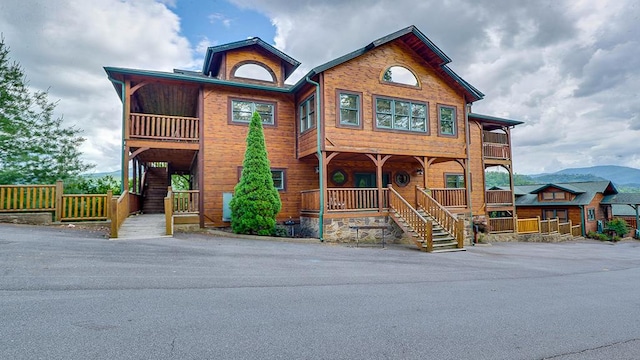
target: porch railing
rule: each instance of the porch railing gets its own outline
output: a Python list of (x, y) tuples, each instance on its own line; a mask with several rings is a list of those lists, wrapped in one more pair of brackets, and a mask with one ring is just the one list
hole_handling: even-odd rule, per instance
[(117, 198), (112, 198), (110, 210), (111, 214), (111, 229), (110, 238), (117, 238), (119, 230), (122, 224), (130, 214), (129, 201), (129, 193), (127, 189)]
[(467, 192), (465, 188), (430, 188), (431, 196), (434, 200), (440, 204), (445, 207), (461, 207), (463, 208), (467, 206)]
[(517, 231), (519, 234), (536, 233), (540, 233), (540, 219), (538, 216), (537, 218), (519, 219), (516, 218), (517, 224)]
[(486, 202), (487, 206), (506, 205), (512, 205), (513, 201), (512, 192), (509, 190), (486, 190)]
[[(424, 217), (403, 198), (391, 187), (389, 189), (389, 205), (390, 209), (394, 210), (418, 236), (425, 245), (426, 243), (426, 250), (429, 252), (433, 251), (433, 246), (432, 223)], [(418, 245), (422, 248), (421, 244), (416, 244)]]
[(457, 218), (433, 197), (428, 194), (423, 188), (416, 187), (416, 199), (418, 207), (422, 209), (450, 234), (456, 238), (458, 248), (463, 248), (464, 240), (464, 225), (463, 220)]
[(173, 212), (177, 214), (195, 214), (199, 213), (199, 190), (172, 190), (172, 196)]
[(199, 141), (199, 119), (192, 117), (168, 116), (162, 115), (135, 113), (130, 113), (130, 137), (135, 138), (166, 140), (189, 141)]
[(388, 208), (388, 189), (383, 189), (383, 198), (379, 199), (378, 188), (329, 188), (327, 191), (327, 197), (326, 202), (328, 211), (342, 211), (365, 210), (379, 210), (379, 200), (383, 200), (381, 204), (382, 208)]
[(501, 159), (510, 159), (510, 148), (507, 144), (502, 144), (484, 143), (483, 146), (483, 153), (484, 157), (488, 158)]
[(487, 130), (483, 131), (483, 142), (486, 143), (490, 143), (508, 145), (508, 138), (506, 134), (504, 133), (485, 131)]

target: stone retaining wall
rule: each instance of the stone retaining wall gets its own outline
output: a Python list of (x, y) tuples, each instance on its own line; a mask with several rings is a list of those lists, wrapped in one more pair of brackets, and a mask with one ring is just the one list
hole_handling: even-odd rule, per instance
[(37, 212), (35, 213), (0, 213), (0, 222), (7, 223), (21, 224), (38, 225), (51, 225), (53, 217), (52, 213), (48, 212)]

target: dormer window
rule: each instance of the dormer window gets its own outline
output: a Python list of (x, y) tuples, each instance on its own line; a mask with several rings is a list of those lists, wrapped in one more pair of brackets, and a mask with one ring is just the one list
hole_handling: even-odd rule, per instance
[(273, 73), (265, 66), (256, 62), (248, 62), (237, 65), (235, 70), (231, 75), (236, 78), (241, 78), (261, 81), (270, 82), (272, 83), (276, 81)]
[(384, 82), (418, 87), (419, 85), (417, 78), (412, 71), (404, 67), (400, 66), (391, 66), (383, 73), (382, 80)]
[(545, 200), (564, 200), (566, 199), (565, 192), (555, 191), (549, 191), (547, 192), (543, 192), (542, 195), (542, 199)]

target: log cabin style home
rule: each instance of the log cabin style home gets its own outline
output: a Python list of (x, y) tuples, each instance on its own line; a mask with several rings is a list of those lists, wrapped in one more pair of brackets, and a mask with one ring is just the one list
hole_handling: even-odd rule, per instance
[(200, 227), (225, 227), (230, 225), (229, 202), (241, 174), (248, 124), (254, 110), (261, 115), (274, 182), (280, 194), (283, 206), (277, 221), (294, 220), (305, 235), (331, 241), (353, 240), (357, 231), (378, 236), (387, 229), (386, 238), (412, 238), (420, 248), (428, 251), (463, 247), (471, 217), (484, 217), (493, 212), (500, 212), (502, 219), (515, 214), (513, 188), (485, 191), (484, 171), (492, 167), (503, 167), (512, 177), (511, 140), (510, 130), (522, 122), (473, 113), (470, 106), (485, 96), (446, 66), (451, 60), (416, 27), (411, 26), (374, 41), (359, 49), (312, 69), (293, 85), (284, 82), (301, 63), (257, 37), (208, 48), (201, 71), (176, 70), (165, 72), (109, 67), (105, 69), (123, 104), (123, 169), (133, 168), (132, 180), (124, 170), (122, 183), (130, 183), (131, 211), (137, 206), (145, 212), (164, 211), (161, 207), (171, 175), (180, 174), (188, 178), (191, 186), (187, 202)]
[(612, 204), (627, 204), (623, 201), (629, 200), (624, 194), (620, 194), (612, 182), (608, 181), (591, 181), (587, 182), (555, 183), (537, 185), (515, 186), (514, 190), (516, 199), (517, 218), (534, 218), (538, 217), (542, 220), (557, 219), (562, 223), (581, 224), (582, 237), (591, 232), (601, 232), (608, 221), (613, 220)]

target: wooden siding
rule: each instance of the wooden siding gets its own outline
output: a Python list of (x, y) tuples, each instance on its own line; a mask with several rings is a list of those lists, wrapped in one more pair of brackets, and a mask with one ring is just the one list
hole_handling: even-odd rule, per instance
[[(403, 43), (398, 42), (386, 44), (375, 50), (326, 71), (324, 75), (324, 88), (325, 134), (327, 142), (326, 150), (343, 150), (351, 149), (357, 152), (365, 152), (370, 149), (386, 154), (399, 154), (423, 156), (440, 156), (465, 158), (464, 100), (462, 94), (450, 88), (434, 69)], [(423, 133), (375, 130), (375, 103), (374, 96), (411, 100), (428, 104), (429, 136)], [(363, 124), (363, 130), (338, 127), (337, 100), (336, 91), (340, 90), (362, 92), (361, 120)], [(395, 65), (400, 65), (409, 68), (417, 75), (420, 87), (415, 87), (382, 83), (380, 79), (386, 68)], [(456, 107), (456, 118), (457, 137), (438, 136), (438, 118), (437, 109), (439, 104)], [(354, 142), (354, 136), (359, 140)]]
[[(249, 61), (257, 62), (269, 68), (275, 75), (276, 79), (274, 79), (276, 84), (283, 84), (284, 82), (280, 58), (261, 49), (257, 46), (253, 46), (227, 51), (225, 58), (225, 78), (230, 80), (233, 76), (232, 71), (235, 71), (234, 67), (239, 63)], [(234, 78), (233, 81), (243, 81), (244, 79)], [(253, 82), (255, 81), (248, 80), (248, 82)], [(267, 84), (270, 82), (262, 82)]]
[(203, 189), (204, 203), (203, 210), (205, 223), (223, 227), (230, 224), (222, 221), (223, 193), (233, 192), (238, 180), (238, 168), (242, 166), (246, 144), (247, 124), (228, 124), (229, 98), (239, 97), (247, 99), (275, 101), (277, 105), (277, 126), (265, 126), (264, 131), (271, 167), (285, 170), (286, 189), (279, 192), (283, 206), (277, 220), (285, 220), (291, 217), (298, 218), (300, 211), (300, 191), (318, 187), (318, 176), (315, 172), (316, 163), (307, 163), (297, 160), (293, 135), (295, 131), (295, 116), (293, 95), (283, 94), (276, 95), (258, 91), (236, 90), (227, 88), (210, 86), (205, 89), (204, 98), (204, 117), (203, 136), (204, 140), (203, 169), (204, 179)]
[(469, 123), (470, 145), (470, 165), (469, 165), (471, 176), (471, 203), (474, 215), (484, 215), (485, 211), (485, 192), (484, 173), (485, 169), (483, 163), (482, 134), (483, 131), (481, 125), (477, 122), (473, 121)]

